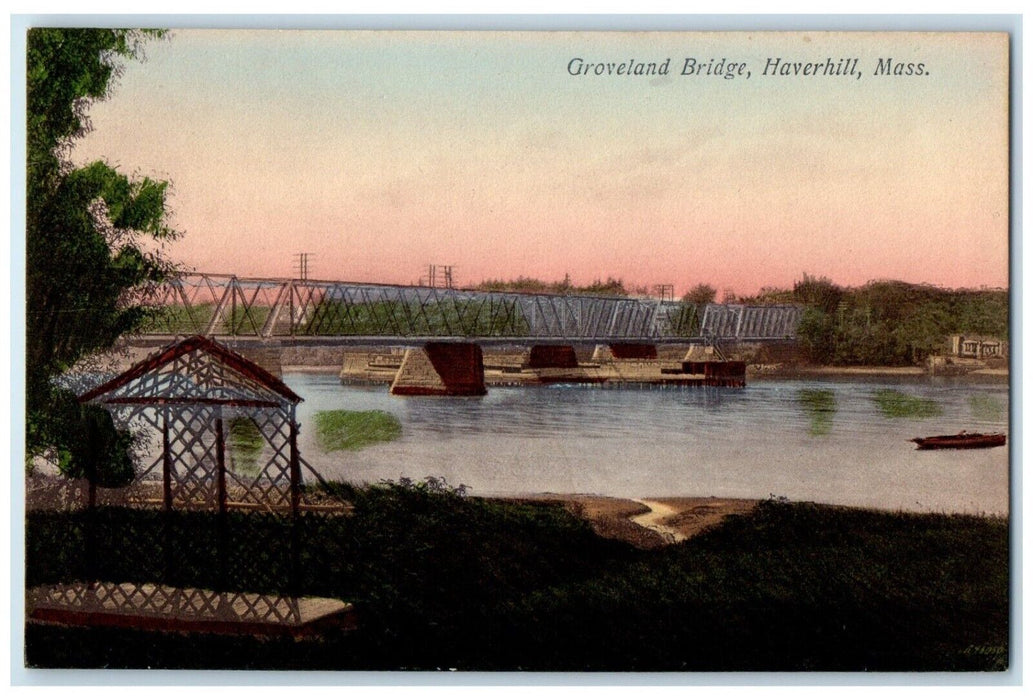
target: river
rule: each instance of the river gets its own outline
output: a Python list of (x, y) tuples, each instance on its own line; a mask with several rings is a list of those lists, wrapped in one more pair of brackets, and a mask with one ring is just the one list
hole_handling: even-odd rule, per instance
[[(343, 386), (333, 374), (286, 373), (284, 380), (306, 400), (299, 406), (302, 456), (327, 478), (362, 483), (433, 476), (468, 486), (473, 495), (514, 495), (544, 492), (585, 493), (632, 498), (667, 496), (770, 497), (899, 510), (1007, 514), (1009, 505), (1009, 447), (954, 451), (917, 451), (909, 438), (961, 431), (1008, 432), (1009, 394), (1006, 384), (977, 384), (947, 379), (890, 379), (754, 380), (745, 388), (634, 388), (606, 389), (583, 386), (492, 388), (484, 398), (402, 398), (389, 395), (386, 386)], [(322, 452), (313, 429), (315, 412), (334, 409), (387, 411), (400, 419), (401, 438), (353, 452)], [(936, 415), (900, 417), (887, 415), (876, 399), (902, 392)]]

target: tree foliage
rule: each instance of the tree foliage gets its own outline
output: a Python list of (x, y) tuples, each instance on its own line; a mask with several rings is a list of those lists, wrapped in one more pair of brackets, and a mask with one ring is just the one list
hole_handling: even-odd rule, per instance
[(690, 289), (682, 298), (682, 302), (699, 305), (713, 304), (716, 299), (717, 291), (713, 286), (703, 283), (699, 283)]
[[(27, 304), (27, 445), (29, 457), (53, 448), (65, 472), (78, 477), (106, 467), (109, 474), (123, 474), (126, 437), (116, 435), (113, 427), (89, 409), (77, 409), (68, 389), (56, 387), (53, 380), (86, 356), (109, 347), (122, 335), (139, 327), (146, 311), (135, 302), (140, 291), (164, 278), (173, 268), (162, 256), (160, 245), (178, 236), (169, 226), (166, 207), (167, 183), (144, 178), (133, 178), (100, 161), (78, 168), (70, 161), (74, 142), (90, 131), (87, 109), (95, 101), (106, 98), (121, 67), (120, 59), (139, 58), (143, 40), (164, 34), (155, 30), (37, 28), (29, 31), (27, 41), (27, 197), (26, 206)], [(110, 453), (109, 464), (97, 466), (98, 450)]]
[(794, 285), (793, 294), (794, 300), (798, 303), (814, 307), (826, 313), (831, 313), (836, 310), (843, 296), (843, 290), (826, 277), (812, 277), (804, 272), (803, 279)]
[(804, 280), (793, 287), (794, 301), (807, 306), (798, 330), (801, 346), (808, 360), (821, 364), (902, 366), (920, 364), (929, 356), (946, 350), (949, 336), (955, 334), (985, 335), (1003, 339), (1008, 338), (1008, 292), (1003, 290), (952, 290), (897, 281), (874, 281), (856, 289), (841, 288), (824, 278), (811, 278), (804, 274)]
[(484, 280), (474, 288), (480, 291), (497, 292), (510, 292), (544, 294), (582, 294), (591, 295), (625, 297), (629, 296), (629, 292), (622, 280), (608, 277), (605, 281), (598, 279), (587, 285), (573, 285), (568, 273), (562, 282), (548, 282), (533, 278), (519, 277), (513, 280)]

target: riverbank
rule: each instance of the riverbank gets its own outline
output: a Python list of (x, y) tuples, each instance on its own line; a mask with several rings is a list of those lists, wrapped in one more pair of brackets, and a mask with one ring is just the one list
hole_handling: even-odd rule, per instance
[[(32, 624), (25, 629), (28, 664), (48, 668), (112, 668), (535, 671), (998, 671), (1008, 668), (1008, 526), (1007, 519), (882, 512), (765, 499), (672, 546), (641, 548), (600, 536), (562, 502), (485, 499), (462, 495), (437, 483), (346, 489), (354, 508), (348, 516), (305, 515), (296, 522), (266, 513), (241, 513), (220, 522), (215, 514), (108, 508), (94, 514), (29, 512), (26, 522), (26, 588), (67, 580), (168, 581), (179, 587), (249, 591), (291, 590), (294, 595), (329, 597), (354, 604), (359, 627), (304, 641), (264, 636), (232, 636)], [(622, 513), (630, 504), (580, 500), (585, 507)], [(250, 554), (226, 561), (225, 552)]]
[(1010, 376), (1008, 368), (979, 368), (947, 374), (932, 373), (921, 367), (796, 365), (747, 365), (747, 378), (800, 379), (817, 378), (852, 377), (876, 378), (881, 377), (899, 378), (916, 377), (949, 377), (953, 379), (968, 379), (976, 381), (983, 380), (990, 382), (1008, 381)]

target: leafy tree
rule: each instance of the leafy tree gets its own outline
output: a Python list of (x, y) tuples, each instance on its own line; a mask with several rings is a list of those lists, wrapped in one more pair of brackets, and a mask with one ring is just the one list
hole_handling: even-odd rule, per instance
[(128, 177), (102, 161), (76, 169), (70, 159), (73, 144), (91, 130), (86, 111), (95, 100), (105, 99), (122, 67), (120, 59), (139, 58), (142, 41), (165, 34), (156, 30), (35, 28), (27, 36), (27, 160), (26, 245), (27, 261), (27, 451), (29, 458), (53, 449), (64, 472), (72, 476), (94, 475), (96, 481), (124, 480), (128, 439), (91, 408), (78, 406), (70, 389), (55, 385), (54, 380), (86, 356), (110, 347), (118, 337), (139, 327), (147, 313), (137, 302), (144, 288), (163, 279), (173, 270), (160, 254), (160, 244), (179, 235), (168, 226), (166, 206), (167, 183)]
[(836, 310), (843, 296), (843, 290), (825, 277), (817, 278), (804, 273), (803, 279), (795, 284), (793, 291), (794, 300), (798, 303), (818, 308), (827, 313), (831, 314)]
[(682, 301), (690, 304), (702, 305), (714, 303), (718, 291), (710, 285), (703, 283), (699, 283), (693, 287), (683, 296)]
[(848, 365), (917, 365), (946, 348), (948, 336), (955, 333), (985, 335), (1007, 339), (1008, 297), (1006, 290), (951, 290), (897, 281), (873, 281), (859, 288), (840, 288), (823, 278), (805, 277), (794, 287), (794, 298), (808, 306), (798, 330), (801, 346), (807, 359), (814, 362)]
[(739, 302), (750, 305), (770, 305), (793, 304), (797, 302), (792, 290), (770, 286), (763, 286), (756, 294), (749, 296), (741, 296)]
[(833, 362), (835, 351), (835, 327), (834, 318), (817, 308), (808, 308), (804, 312), (797, 330), (800, 342), (804, 355), (808, 361), (819, 364), (827, 364)]

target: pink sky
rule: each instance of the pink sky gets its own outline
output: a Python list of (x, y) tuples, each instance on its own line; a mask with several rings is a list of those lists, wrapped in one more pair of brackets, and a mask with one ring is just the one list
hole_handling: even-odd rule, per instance
[[(748, 295), (765, 286), (790, 286), (806, 272), (852, 286), (883, 277), (955, 287), (1008, 285), (1008, 45), (1003, 34), (686, 34), (241, 32), (185, 30), (147, 46), (147, 61), (129, 64), (111, 99), (90, 109), (95, 131), (76, 147), (78, 161), (106, 158), (128, 171), (172, 180), (173, 224), (186, 235), (170, 249), (171, 256), (200, 271), (289, 277), (295, 252), (311, 252), (311, 277), (375, 282), (416, 283), (428, 263), (453, 264), (459, 284), (522, 276), (585, 282), (612, 276), (639, 286), (673, 282), (679, 294), (700, 282)], [(761, 75), (771, 57), (802, 63), (857, 56), (862, 77), (774, 77)], [(571, 76), (566, 67), (575, 56), (591, 62), (672, 62), (667, 76)], [(679, 75), (684, 58), (745, 61), (752, 75), (733, 79)], [(878, 58), (924, 65), (924, 76), (874, 76)]]

